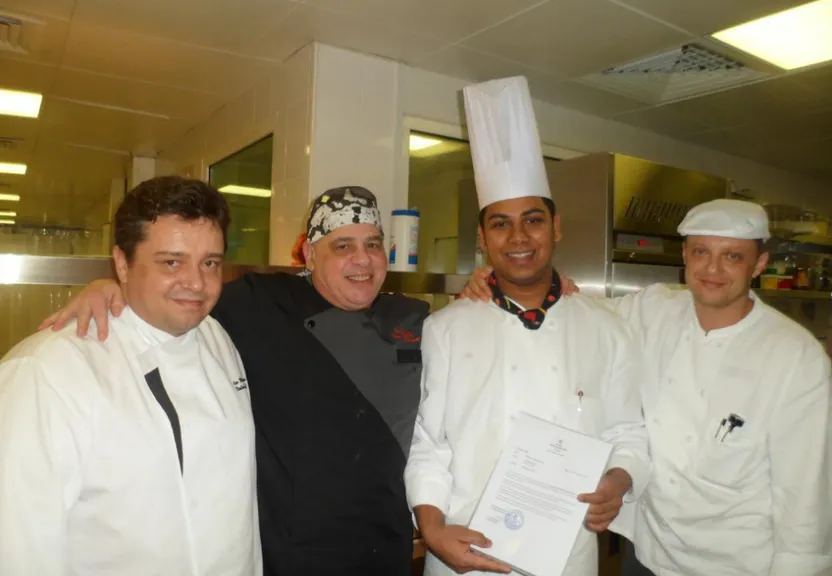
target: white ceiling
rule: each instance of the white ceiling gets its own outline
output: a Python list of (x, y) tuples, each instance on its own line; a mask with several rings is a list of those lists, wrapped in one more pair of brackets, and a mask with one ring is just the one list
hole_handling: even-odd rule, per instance
[(18, 190), (24, 198), (16, 207), (20, 221), (78, 224), (98, 217), (112, 177), (123, 175), (130, 153), (157, 154), (224, 103), (255, 84), (272, 67), (312, 40), (396, 59), (419, 67), (475, 81), (506, 75), (526, 74), (536, 98), (824, 179), (832, 179), (832, 65), (777, 76), (763, 82), (656, 108), (582, 83), (578, 78), (605, 68), (672, 49), (723, 28), (803, 2), (797, 0), (337, 0), (0, 0), (0, 12), (37, 20), (24, 25), (22, 37), (28, 56), (0, 51), (0, 87), (44, 92), (45, 98), (40, 120), (0, 117), (0, 138), (23, 139), (11, 147), (0, 147), (0, 161), (25, 161), (31, 165), (27, 177), (0, 177), (0, 192)]

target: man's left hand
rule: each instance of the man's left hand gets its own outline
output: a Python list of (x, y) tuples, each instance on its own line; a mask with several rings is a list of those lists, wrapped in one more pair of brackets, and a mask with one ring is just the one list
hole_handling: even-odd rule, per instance
[(612, 468), (602, 478), (595, 492), (590, 494), (582, 494), (578, 496), (578, 501), (590, 504), (585, 521), (587, 528), (593, 532), (600, 533), (607, 529), (610, 524), (617, 516), (623, 504), (623, 498), (632, 485), (632, 479), (626, 471), (620, 468)]

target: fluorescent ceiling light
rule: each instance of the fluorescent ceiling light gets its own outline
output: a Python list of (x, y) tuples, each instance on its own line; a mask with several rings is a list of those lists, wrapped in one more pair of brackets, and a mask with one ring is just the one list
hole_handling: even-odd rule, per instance
[(410, 151), (416, 151), (435, 146), (441, 144), (441, 140), (433, 139), (411, 134), (409, 138), (409, 147)]
[(12, 194), (0, 193), (0, 201), (12, 201), (16, 202), (20, 200), (20, 196), (15, 194)]
[(12, 211), (8, 211), (0, 210), (0, 217), (13, 218), (17, 216), (16, 212)]
[(0, 225), (13, 225), (15, 224), (15, 220), (11, 219), (0, 219)]
[(220, 192), (237, 195), (261, 197), (271, 197), (272, 193), (270, 189), (257, 188), (234, 185), (228, 185), (219, 189)]
[(817, 0), (713, 34), (715, 39), (784, 69), (790, 70), (832, 60), (832, 0)]
[(34, 118), (38, 117), (42, 101), (42, 94), (0, 89), (0, 114), (7, 115)]
[(0, 162), (0, 173), (10, 174), (25, 175), (27, 170), (26, 164), (14, 163), (8, 163)]

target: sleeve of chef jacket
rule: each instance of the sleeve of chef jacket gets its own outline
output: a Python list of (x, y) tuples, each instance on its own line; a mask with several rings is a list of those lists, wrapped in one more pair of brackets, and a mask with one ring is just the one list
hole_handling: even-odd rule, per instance
[[(62, 576), (67, 574), (66, 541), (67, 511), (79, 494), (81, 482), (80, 456), (81, 445), (88, 442), (81, 430), (83, 424), (66, 402), (66, 381), (62, 390), (59, 382), (55, 382), (55, 372), (68, 369), (57, 361), (51, 368), (35, 357), (11, 358), (0, 365), (0, 575)], [(66, 379), (73, 378), (71, 369)]]
[(642, 375), (642, 354), (631, 330), (617, 318), (620, 328), (617, 334), (612, 335), (616, 340), (614, 360), (608, 376), (602, 398), (605, 421), (605, 429), (602, 435), (602, 439), (612, 444), (614, 449), (607, 468), (621, 468), (627, 471), (632, 479), (632, 489), (624, 496), (625, 503), (637, 500), (649, 481), (650, 469), (648, 446), (648, 437), (642, 413), (640, 387)]
[(771, 474), (774, 529), (774, 558), (770, 576), (826, 576), (832, 573), (832, 446), (830, 412), (831, 379), (829, 358), (819, 345), (810, 341), (801, 357), (795, 358), (793, 374), (789, 382), (783, 382), (781, 397), (770, 423), (768, 446)]
[(405, 472), (405, 479), (408, 502), (412, 509), (420, 505), (433, 505), (447, 515), (453, 481), (449, 468), (452, 457), (452, 452), (447, 442), (444, 426), (446, 397), (450, 364), (448, 354), (450, 347), (447, 333), (439, 330), (430, 317), (424, 323), (421, 346), (423, 367), (421, 382), (421, 398), (409, 457)]

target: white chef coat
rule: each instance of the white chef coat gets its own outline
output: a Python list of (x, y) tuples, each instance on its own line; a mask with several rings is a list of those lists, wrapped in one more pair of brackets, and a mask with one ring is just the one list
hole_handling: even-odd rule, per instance
[[(691, 292), (656, 285), (617, 300), (614, 305), (638, 333), (645, 351), (643, 405), (649, 433), (653, 476), (638, 505), (628, 504), (620, 516), (634, 519), (636, 553), (641, 562), (659, 576), (816, 576), (832, 574), (832, 493), (830, 421), (830, 361), (824, 350), (808, 331), (755, 297), (753, 311), (736, 325), (704, 333), (696, 317)], [(720, 421), (733, 413), (744, 419), (743, 425), (726, 435)]]
[[(434, 505), (445, 514), (447, 523), (467, 525), (511, 429), (512, 419), (522, 411), (607, 441), (615, 446), (608, 468), (622, 467), (633, 477), (633, 488), (627, 499), (636, 499), (649, 477), (646, 431), (641, 413), (638, 389), (642, 359), (624, 321), (591, 299), (578, 295), (562, 299), (549, 309), (541, 328), (533, 331), (524, 327), (518, 318), (493, 304), (460, 300), (429, 317), (424, 325), (422, 347), (423, 362), (422, 397), (405, 477), (409, 506)], [(597, 576), (597, 540), (594, 534), (582, 528), (564, 576)], [(454, 573), (430, 553), (426, 559), (425, 576), (442, 576)]]
[[(249, 394), (240, 357), (225, 331), (211, 317), (180, 338), (152, 328), (128, 308), (118, 318), (110, 317), (110, 335), (105, 342), (76, 338), (74, 323), (57, 332), (43, 331), (21, 342), (0, 363), (0, 574), (7, 576), (256, 576), (262, 573), (256, 500), (254, 433)], [(173, 431), (175, 427), (144, 376), (155, 371), (175, 411), (181, 433), (182, 468)]]

